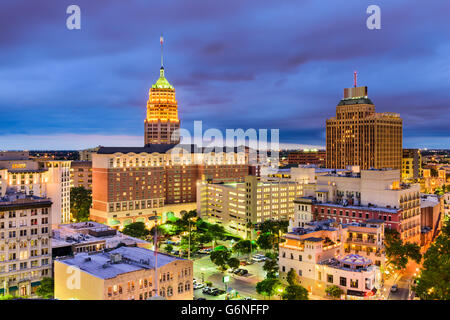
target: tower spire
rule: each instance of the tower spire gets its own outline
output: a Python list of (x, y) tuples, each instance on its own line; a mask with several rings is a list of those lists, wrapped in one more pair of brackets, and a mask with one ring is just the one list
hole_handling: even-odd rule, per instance
[(357, 71), (354, 71), (354, 86), (356, 89), (357, 85)]
[(163, 62), (163, 35), (162, 33), (160, 37), (161, 51), (161, 69), (164, 69)]

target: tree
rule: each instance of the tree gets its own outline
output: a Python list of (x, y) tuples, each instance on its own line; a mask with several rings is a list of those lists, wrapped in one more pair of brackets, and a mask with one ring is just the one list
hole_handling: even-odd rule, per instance
[[(143, 222), (135, 222), (127, 225), (126, 225), (122, 231), (123, 234), (133, 237), (140, 238), (144, 238), (150, 234), (150, 231), (148, 230)], [(159, 229), (158, 232), (159, 234)]]
[(273, 249), (274, 243), (274, 237), (272, 234), (268, 233), (261, 233), (256, 242), (259, 247), (264, 250), (268, 250)]
[(276, 259), (267, 259), (264, 264), (263, 266), (263, 270), (266, 271), (266, 278), (275, 278), (279, 268), (278, 269), (278, 264)]
[(409, 259), (415, 260), (418, 263), (420, 263), (422, 256), (420, 252), (420, 248), (417, 244), (413, 243), (403, 243), (400, 237), (400, 235), (396, 230), (392, 230), (386, 229), (385, 234), (385, 246), (386, 254), (388, 258), (390, 263), (398, 270), (405, 269)]
[(216, 265), (223, 271), (224, 271), (228, 268), (227, 264), (229, 259), (230, 259), (231, 253), (228, 249), (225, 248), (221, 250), (215, 250), (211, 252), (210, 257), (211, 261)]
[(213, 247), (215, 246), (216, 242), (216, 240), (221, 239), (223, 239), (225, 236), (226, 232), (223, 226), (216, 224), (211, 224), (208, 229), (208, 232), (211, 237), (212, 237), (213, 241)]
[(165, 251), (168, 253), (171, 253), (173, 249), (173, 246), (171, 244), (167, 244), (165, 247)]
[(273, 278), (268, 278), (262, 281), (261, 281), (256, 284), (256, 289), (257, 293), (266, 296), (270, 297), (276, 294), (277, 290), (277, 289), (281, 287), (281, 283), (279, 279)]
[(298, 278), (297, 274), (294, 269), (291, 269), (287, 274), (287, 281), (289, 285), (295, 285), (299, 284), (298, 282)]
[(422, 269), (416, 281), (416, 284), (412, 286), (417, 295), (424, 300), (450, 300), (450, 222), (446, 221), (442, 229), (440, 234), (424, 255), (424, 259)]
[(330, 296), (337, 299), (341, 297), (342, 294), (344, 294), (344, 292), (340, 287), (336, 285), (334, 285), (327, 287), (325, 290), (326, 293)]
[(235, 269), (239, 267), (240, 266), (240, 262), (239, 259), (235, 258), (236, 257), (232, 257), (228, 259), (227, 263), (230, 268)]
[(249, 240), (240, 240), (233, 246), (232, 250), (242, 255), (245, 254), (249, 254), (251, 249), (251, 241)]
[(53, 298), (54, 294), (54, 282), (53, 278), (45, 277), (41, 280), (41, 285), (37, 288), (36, 293), (39, 297), (46, 299), (50, 299)]
[(81, 186), (82, 187), (77, 187), (71, 188), (70, 193), (70, 209), (72, 218), (77, 222), (89, 221), (90, 209), (92, 202), (92, 197), (90, 191)]
[(296, 284), (292, 284), (294, 285), (288, 285), (285, 289), (281, 296), (283, 300), (308, 300), (308, 291), (303, 286)]

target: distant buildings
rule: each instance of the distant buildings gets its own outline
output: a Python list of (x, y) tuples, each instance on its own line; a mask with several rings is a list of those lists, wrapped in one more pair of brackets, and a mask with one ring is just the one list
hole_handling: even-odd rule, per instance
[(83, 187), (88, 190), (92, 190), (92, 161), (71, 161), (70, 174), (71, 187)]
[(98, 147), (86, 149), (82, 150), (78, 152), (79, 154), (79, 160), (82, 161), (92, 161), (92, 154), (95, 154), (101, 146), (98, 146)]
[[(91, 254), (81, 253), (71, 257), (55, 260), (55, 298), (62, 300), (146, 300), (158, 294), (168, 300), (193, 300), (193, 263), (194, 262), (160, 253), (155, 255), (154, 251), (136, 247), (121, 247), (114, 250)], [(74, 281), (74, 273), (78, 278)], [(157, 276), (154, 274), (157, 269)]]
[(326, 143), (327, 157), (326, 164), (327, 168), (345, 168), (350, 165), (356, 165), (363, 169), (367, 169), (374, 168), (379, 169), (384, 168), (401, 169), (402, 161), (402, 120), (398, 114), (392, 113), (375, 113), (375, 107), (371, 100), (367, 97), (367, 87), (357, 87), (355, 82), (355, 88), (344, 88), (344, 98), (341, 100), (336, 108), (336, 117), (331, 118), (326, 120)]
[(426, 246), (430, 244), (435, 238), (438, 234), (441, 229), (445, 216), (444, 207), (445, 197), (433, 194), (422, 194), (420, 203), (421, 209), (421, 246)]
[[(424, 168), (423, 171), (423, 177), (421, 180), (421, 191), (425, 193), (434, 193), (438, 188), (442, 188), (447, 184), (446, 171), (445, 169), (437, 169), (428, 168)], [(432, 173), (436, 173), (435, 175)]]
[(251, 231), (246, 226), (247, 223), (257, 224), (269, 220), (287, 220), (293, 217), (294, 211), (294, 205), (293, 201), (296, 195), (301, 194), (301, 187), (299, 183), (292, 181), (282, 181), (280, 182), (264, 181), (254, 176), (246, 176), (244, 182), (238, 183), (209, 183), (203, 180), (199, 185), (197, 193), (197, 212), (203, 218), (221, 224), (227, 229), (248, 239)]
[(383, 244), (384, 234), (383, 221), (375, 220), (364, 223), (337, 224), (330, 220), (313, 222), (302, 228), (296, 228), (284, 235), (285, 242), (280, 243), (279, 258), (280, 278), (285, 280), (288, 272), (293, 269), (299, 277), (300, 284), (314, 295), (325, 295), (325, 290), (327, 286), (335, 285), (341, 288), (348, 299), (361, 299), (372, 296), (381, 288), (381, 274), (379, 266), (384, 265), (384, 249)]
[(51, 230), (51, 211), (52, 203), (50, 199), (29, 195), (22, 193), (13, 191), (2, 195), (0, 198), (0, 294), (9, 294), (17, 296), (34, 296), (42, 278), (52, 276), (52, 262), (50, 238)]
[(325, 167), (326, 163), (326, 150), (321, 150), (313, 149), (311, 150), (307, 149), (297, 151), (293, 151), (289, 152), (288, 157), (288, 164), (316, 165), (320, 167)]
[(422, 159), (421, 154), (419, 149), (403, 149), (402, 166), (402, 180), (406, 182), (410, 182), (415, 181), (417, 182), (422, 175)]
[(70, 222), (70, 160), (51, 160), (36, 158), (31, 160), (27, 151), (19, 152), (0, 152), (0, 181), (0, 197), (6, 194), (7, 190), (15, 190), (29, 195), (33, 195), (41, 197), (47, 197), (51, 199), (53, 204), (51, 209), (52, 223), (54, 225)]

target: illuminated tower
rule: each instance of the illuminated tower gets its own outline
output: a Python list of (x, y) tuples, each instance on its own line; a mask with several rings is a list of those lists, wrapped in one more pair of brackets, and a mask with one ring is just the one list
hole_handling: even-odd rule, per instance
[(341, 100), (336, 108), (336, 117), (331, 118), (326, 120), (326, 164), (327, 168), (345, 168), (350, 165), (356, 165), (363, 169), (367, 169), (374, 168), (379, 169), (384, 168), (401, 169), (402, 157), (402, 120), (398, 114), (389, 112), (381, 113), (375, 113), (375, 106), (368, 97), (366, 86), (362, 87), (357, 87), (355, 71), (354, 87), (344, 89), (344, 98)]
[(178, 116), (178, 108), (175, 96), (175, 89), (167, 80), (164, 75), (163, 56), (163, 38), (162, 35), (160, 39), (161, 47), (161, 60), (160, 77), (150, 89), (149, 94), (149, 98), (147, 104), (147, 116), (145, 120), (145, 145), (154, 144), (175, 144), (179, 143), (179, 137), (178, 130), (180, 127), (180, 122)]

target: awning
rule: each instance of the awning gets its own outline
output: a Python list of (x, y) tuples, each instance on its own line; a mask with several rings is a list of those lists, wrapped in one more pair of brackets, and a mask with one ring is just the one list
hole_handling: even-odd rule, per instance
[(35, 282), (33, 282), (31, 283), (31, 287), (36, 287), (41, 285), (41, 282), (39, 281)]
[(18, 289), (18, 287), (17, 286), (13, 286), (9, 288), (10, 293), (12, 291), (17, 291)]
[(0, 288), (0, 294), (4, 294), (4, 289), (2, 288)]

